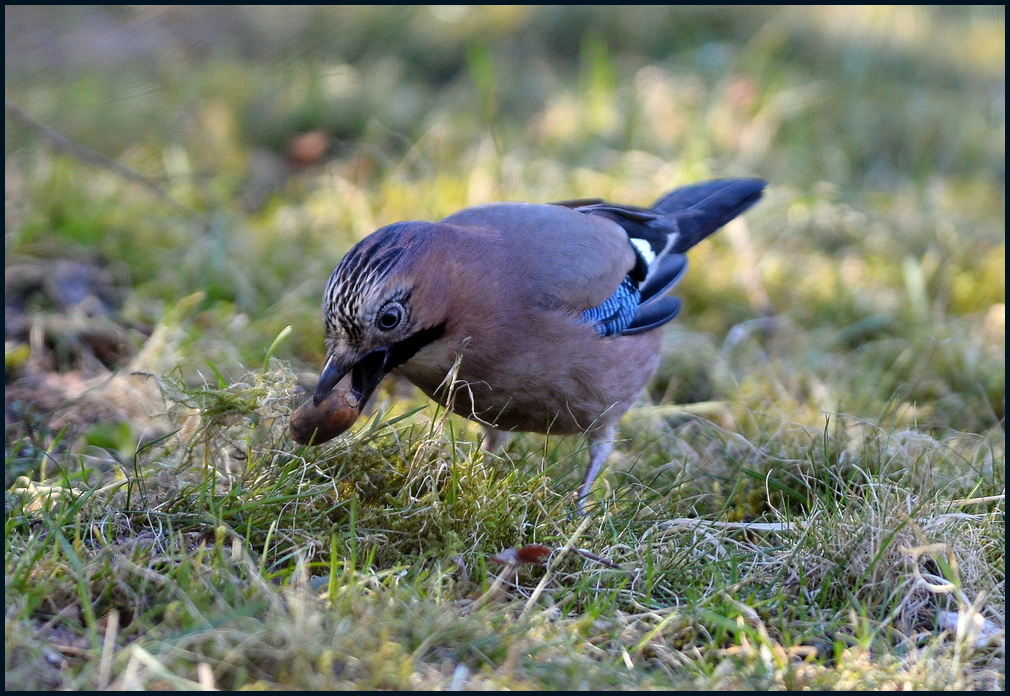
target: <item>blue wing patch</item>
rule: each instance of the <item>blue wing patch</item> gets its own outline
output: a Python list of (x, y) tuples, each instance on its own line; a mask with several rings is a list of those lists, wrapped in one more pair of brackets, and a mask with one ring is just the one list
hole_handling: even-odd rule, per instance
[(631, 324), (639, 307), (641, 292), (633, 281), (627, 276), (611, 297), (606, 300), (599, 306), (583, 311), (580, 316), (581, 322), (594, 324), (598, 334), (602, 337), (620, 334)]

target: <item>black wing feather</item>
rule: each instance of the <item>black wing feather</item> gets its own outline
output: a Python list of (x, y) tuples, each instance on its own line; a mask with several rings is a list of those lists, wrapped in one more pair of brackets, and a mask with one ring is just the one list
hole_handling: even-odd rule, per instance
[(688, 265), (687, 255), (670, 253), (666, 255), (653, 264), (647, 279), (640, 287), (641, 296), (639, 304), (645, 304), (651, 301), (656, 297), (663, 295), (679, 282), (686, 272)]
[(630, 325), (623, 331), (621, 335), (632, 335), (644, 332), (660, 326), (671, 320), (679, 313), (681, 306), (681, 300), (675, 297), (663, 296), (646, 305), (641, 305), (635, 315)]

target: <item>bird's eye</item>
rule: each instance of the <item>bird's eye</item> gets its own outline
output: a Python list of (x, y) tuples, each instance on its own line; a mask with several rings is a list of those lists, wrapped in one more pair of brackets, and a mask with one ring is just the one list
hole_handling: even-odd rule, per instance
[(387, 331), (394, 329), (401, 323), (403, 316), (403, 309), (401, 305), (395, 303), (391, 303), (382, 309), (377, 318), (376, 324), (380, 330)]

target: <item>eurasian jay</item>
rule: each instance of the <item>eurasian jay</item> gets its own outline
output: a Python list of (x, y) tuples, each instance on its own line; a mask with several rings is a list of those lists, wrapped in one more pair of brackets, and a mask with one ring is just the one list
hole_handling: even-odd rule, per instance
[(323, 296), (327, 359), (312, 400), (318, 405), (347, 373), (351, 373), (351, 392), (360, 410), (385, 375), (395, 371), (454, 412), (485, 425), (485, 448), (501, 442), (505, 431), (587, 435), (590, 461), (578, 492), (577, 510), (582, 515), (587, 497), (612, 448), (617, 423), (638, 397), (659, 365), (662, 325), (676, 317), (682, 302), (666, 294), (686, 273), (688, 250), (758, 201), (766, 184), (761, 179), (723, 179), (683, 187), (666, 194), (647, 209), (590, 199), (549, 204), (493, 203), (466, 208), (437, 222), (407, 221), (383, 227), (352, 247), (333, 271)]

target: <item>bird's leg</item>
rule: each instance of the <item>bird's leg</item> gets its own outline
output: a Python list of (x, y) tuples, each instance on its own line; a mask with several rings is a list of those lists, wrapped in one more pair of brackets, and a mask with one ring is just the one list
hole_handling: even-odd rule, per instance
[(585, 514), (585, 504), (593, 484), (603, 469), (608, 456), (612, 450), (615, 433), (615, 428), (612, 424), (593, 431), (589, 436), (589, 445), (590, 459), (581, 485), (579, 489), (576, 505), (576, 515), (582, 518)]
[(509, 438), (510, 433), (490, 427), (486, 427), (481, 445), (482, 449), (492, 453), (497, 454), (503, 449)]

